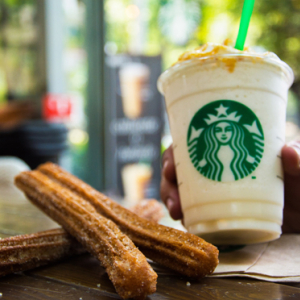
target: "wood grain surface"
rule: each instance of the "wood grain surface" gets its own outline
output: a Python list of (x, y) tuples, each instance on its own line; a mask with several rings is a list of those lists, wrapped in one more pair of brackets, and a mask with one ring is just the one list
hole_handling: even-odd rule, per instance
[[(99, 264), (97, 260), (88, 254), (70, 258), (58, 263), (26, 272), (7, 276), (0, 279), (0, 293), (2, 293), (1, 299), (35, 299), (46, 300), (80, 299), (84, 300), (95, 299), (121, 299), (116, 293), (104, 270)], [(206, 278), (199, 281), (194, 281), (183, 277), (159, 266), (152, 264), (153, 268), (158, 274), (157, 292), (147, 298), (150, 299), (172, 299), (176, 300), (205, 299), (209, 300), (214, 299), (257, 299), (261, 300), (278, 299), (300, 299), (300, 284), (294, 284), (291, 286), (249, 279), (239, 278), (224, 279), (210, 278)]]
[[(57, 263), (22, 273), (10, 275), (0, 278), (0, 300), (20, 299), (25, 300), (68, 300), (117, 299), (121, 299), (116, 293), (113, 286), (104, 270), (98, 261), (89, 254), (85, 254), (66, 259)], [(190, 280), (154, 263), (150, 263), (158, 275), (157, 292), (146, 299), (151, 300), (161, 299), (184, 300), (198, 299), (209, 300), (215, 299), (242, 300), (255, 299), (259, 300), (292, 299), (300, 299), (300, 284), (280, 284), (242, 278), (207, 278), (197, 281)], [(10, 199), (3, 200), (0, 193), (0, 238), (12, 235), (36, 232), (58, 226), (27, 202), (14, 204)]]

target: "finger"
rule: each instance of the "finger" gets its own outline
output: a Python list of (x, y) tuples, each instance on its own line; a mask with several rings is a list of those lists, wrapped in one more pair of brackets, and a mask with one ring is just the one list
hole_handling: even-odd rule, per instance
[(181, 205), (179, 198), (171, 199), (169, 198), (167, 201), (167, 207), (169, 211), (171, 217), (175, 220), (179, 220), (183, 219), (183, 217)]
[(182, 218), (182, 212), (180, 203), (180, 199), (177, 185), (172, 183), (169, 181), (164, 177), (162, 177), (161, 184), (161, 190), (160, 192), (162, 201), (163, 201), (169, 211), (170, 215), (173, 219), (177, 220)]
[(300, 142), (291, 142), (283, 147), (281, 152), (282, 156), (282, 160), (284, 172), (291, 175), (300, 175)]
[(179, 198), (178, 186), (175, 184), (165, 179), (167, 178), (163, 177), (162, 177), (161, 181), (160, 192), (161, 199), (165, 204), (167, 207), (167, 200), (170, 199), (175, 199), (176, 202), (176, 198), (180, 199)]
[(163, 176), (168, 180), (174, 183), (177, 183), (177, 179), (175, 165), (173, 151), (172, 144), (164, 153), (162, 162), (163, 166), (162, 169), (162, 176)]

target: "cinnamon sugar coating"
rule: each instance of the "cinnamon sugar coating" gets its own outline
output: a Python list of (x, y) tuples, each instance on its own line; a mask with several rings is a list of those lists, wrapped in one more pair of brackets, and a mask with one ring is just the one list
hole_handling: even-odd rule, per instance
[(102, 215), (116, 223), (119, 227), (139, 248), (147, 257), (158, 263), (176, 271), (186, 276), (200, 278), (213, 273), (218, 263), (218, 250), (215, 246), (192, 234), (184, 232), (143, 219), (132, 212), (126, 209), (114, 201), (74, 176), (65, 171), (58, 166), (52, 163), (47, 163), (40, 166), (38, 170), (56, 182), (61, 186), (67, 188), (88, 202)]
[(62, 229), (55, 229), (36, 233), (16, 236), (0, 239), (0, 277), (11, 273), (29, 270), (61, 259), (67, 256), (78, 254), (85, 252), (85, 249), (78, 244), (74, 238), (73, 238)]
[(131, 298), (142, 299), (156, 291), (156, 283), (157, 275), (148, 263), (144, 255), (138, 250), (130, 239), (123, 233), (119, 229), (112, 221), (107, 219), (98, 213), (92, 205), (81, 196), (58, 182), (47, 176), (37, 169), (36, 171), (23, 172), (15, 178), (15, 184), (22, 190), (31, 201), (65, 229), (69, 233), (73, 236), (92, 254), (99, 259), (102, 265), (106, 270), (110, 279), (114, 285), (117, 292), (124, 299)]

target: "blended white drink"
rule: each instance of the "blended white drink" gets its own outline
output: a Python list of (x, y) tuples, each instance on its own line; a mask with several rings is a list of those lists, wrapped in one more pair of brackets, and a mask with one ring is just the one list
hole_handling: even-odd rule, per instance
[(289, 66), (283, 62), (274, 54), (269, 52), (261, 54), (245, 51), (241, 51), (222, 45), (207, 44), (197, 49), (183, 54), (175, 65), (162, 74), (158, 82), (159, 90), (164, 94), (171, 130), (178, 183), (185, 226), (189, 232), (196, 234), (214, 244), (246, 244), (264, 242), (278, 238), (281, 233), (283, 206), (283, 175), (281, 163), (281, 149), (285, 141), (285, 121), (288, 90), (293, 81), (293, 73)]

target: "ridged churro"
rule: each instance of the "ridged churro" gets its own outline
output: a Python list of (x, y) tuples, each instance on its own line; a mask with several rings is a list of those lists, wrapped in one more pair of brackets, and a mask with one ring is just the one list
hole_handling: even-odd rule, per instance
[(31, 269), (48, 264), (48, 263), (56, 261), (68, 256), (82, 253), (86, 251), (79, 243), (62, 229), (54, 229), (46, 231), (32, 234), (23, 235), (0, 239), (0, 276), (3, 276), (15, 272), (25, 271)]
[[(26, 234), (2, 239), (0, 239), (0, 276), (2, 276), (16, 272), (25, 271), (49, 264), (70, 256), (86, 252), (86, 250), (70, 235), (62, 228), (59, 228), (30, 234)], [(157, 200), (152, 199), (150, 200), (144, 200), (130, 209), (130, 210), (147, 219), (158, 221), (162, 214), (160, 213), (161, 205)]]
[(90, 203), (102, 215), (116, 223), (123, 232), (126, 233), (145, 255), (152, 260), (189, 277), (203, 277), (207, 275), (212, 274), (218, 263), (218, 251), (216, 247), (200, 238), (192, 234), (187, 233), (146, 220), (131, 212), (74, 176), (63, 170), (57, 165), (51, 163), (47, 163), (38, 167), (38, 170), (53, 180), (57, 182), (58, 185), (66, 187)]
[(107, 219), (98, 213), (92, 205), (79, 195), (37, 170), (35, 171), (24, 172), (17, 176), (15, 180), (16, 185), (22, 190), (31, 201), (65, 229), (69, 233), (73, 236), (92, 254), (99, 259), (105, 269), (117, 292), (123, 299), (132, 298), (145, 298), (146, 296), (155, 292), (157, 275), (148, 263), (144, 255), (139, 251), (128, 237), (123, 233), (119, 229), (112, 221)]
[(163, 209), (163, 205), (158, 201), (154, 199), (144, 199), (134, 206), (128, 209), (131, 211), (138, 215), (138, 216), (151, 221), (158, 223), (164, 215)]

